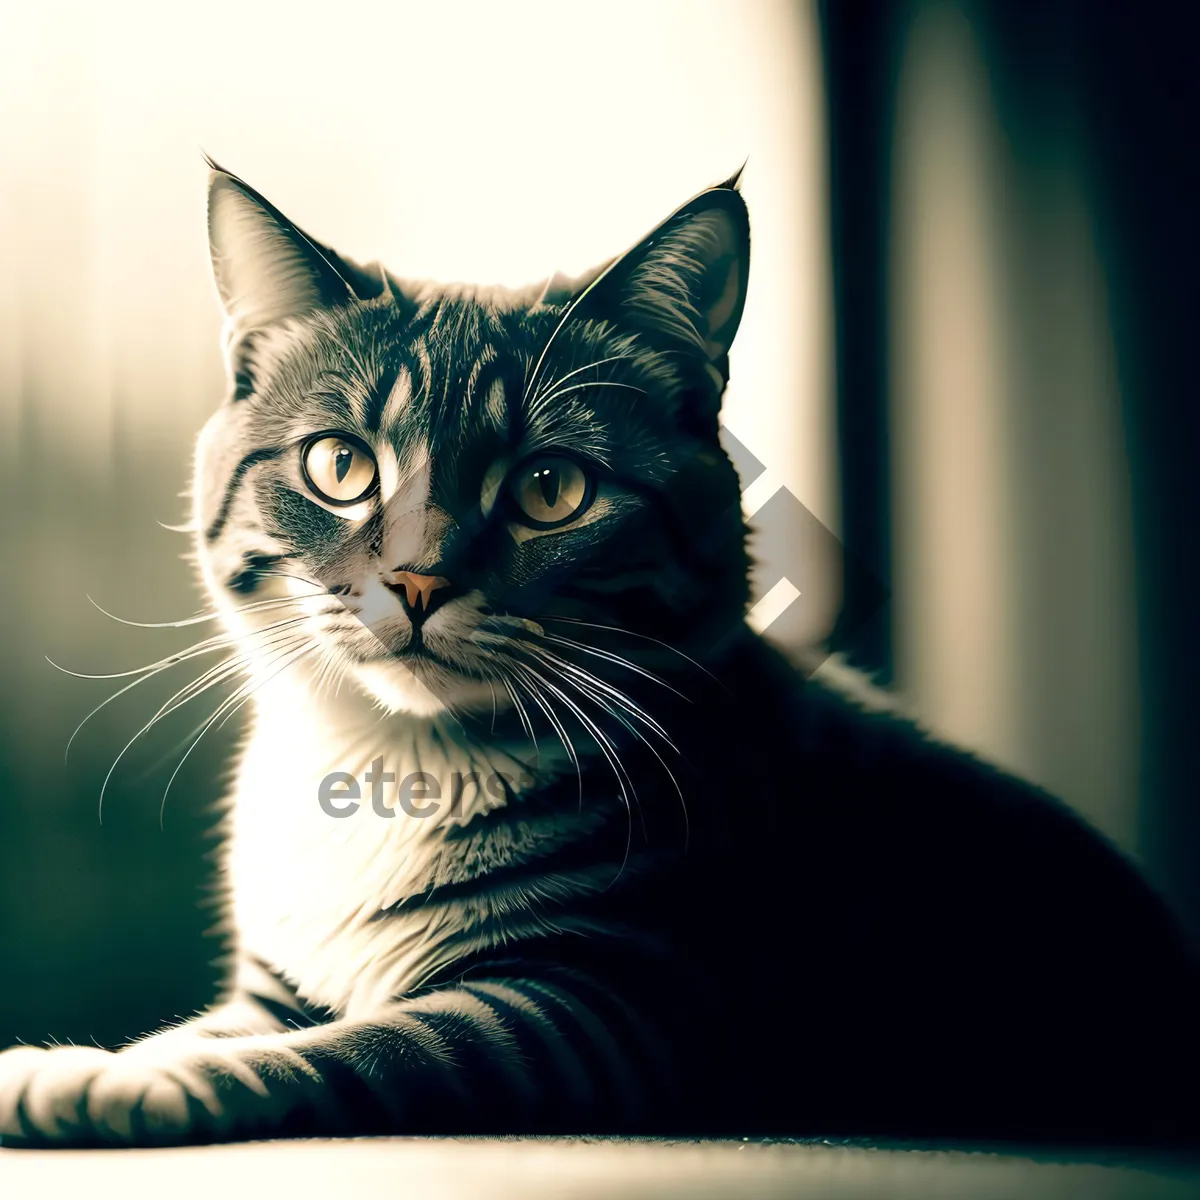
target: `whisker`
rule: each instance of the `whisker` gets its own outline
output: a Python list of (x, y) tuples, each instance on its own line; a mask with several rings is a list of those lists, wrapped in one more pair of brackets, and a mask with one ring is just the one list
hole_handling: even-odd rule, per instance
[(632, 839), (632, 821), (633, 803), (630, 798), (630, 792), (636, 802), (636, 789), (625, 771), (613, 746), (602, 730), (565, 694), (534, 668), (526, 664), (520, 664), (520, 669), (530, 674), (556, 695), (574, 714), (595, 741), (614, 773), (629, 817), (625, 855), (613, 883), (618, 880), (628, 860)]
[[(256, 654), (273, 650), (284, 643), (297, 641), (307, 635), (278, 630), (260, 644), (242, 655), (235, 655), (210, 668), (197, 679), (179, 689), (171, 699), (162, 706), (156, 716), (165, 716), (203, 691), (221, 682), (231, 674), (235, 674), (251, 665)], [(180, 702), (168, 708), (175, 699)]]
[(348, 668), (346, 663), (339, 661), (332, 655), (327, 655), (321, 663), (317, 672), (312, 681), (313, 690), (317, 693), (334, 691), (335, 697)]
[(160, 803), (160, 829), (164, 828), (165, 805), (172, 785), (189, 756), (223, 711), (225, 715), (217, 727), (221, 727), (260, 689), (301, 658), (318, 648), (316, 643), (308, 642), (292, 652), (288, 650), (283, 651), (284, 655), (291, 654), (282, 665), (269, 676), (255, 684), (249, 682), (223, 701), (201, 728), (199, 733), (187, 748), (169, 778)]
[[(176, 621), (164, 622), (142, 622), (126, 619), (108, 611), (89, 595), (85, 593), (85, 598), (100, 612), (107, 617), (123, 625), (139, 628), (150, 629), (181, 628), (200, 624), (223, 617), (226, 613), (216, 610)], [(272, 598), (246, 604), (232, 609), (233, 613), (248, 613), (308, 600), (312, 596), (289, 596)]]
[(296, 580), (310, 585), (322, 592), (329, 592), (328, 587), (318, 581), (313, 580), (307, 577), (284, 572), (253, 569), (250, 573), (261, 578), (282, 578)]
[(531, 397), (529, 403), (532, 408), (540, 403), (539, 397), (552, 389), (557, 388), (568, 380), (588, 370), (619, 361), (630, 360), (632, 356), (625, 354), (617, 354), (590, 362), (554, 378), (540, 387)]
[(570, 301), (540, 352), (532, 371), (528, 378), (525, 391), (527, 395), (535, 389), (539, 376), (548, 354), (560, 333), (567, 324), (577, 308), (608, 274), (607, 267)]
[(537, 619), (541, 621), (558, 621), (621, 634), (650, 642), (670, 651), (696, 667), (707, 675), (728, 693), (728, 689), (722, 681), (702, 664), (670, 644), (645, 634), (619, 627), (590, 622), (575, 618), (548, 615)]
[(89, 680), (110, 680), (141, 676), (147, 677), (171, 666), (212, 650), (226, 648), (229, 642), (228, 636), (218, 635), (186, 649), (140, 667), (119, 672), (103, 673), (87, 673), (74, 671), (57, 663), (48, 656), (44, 656), (47, 662), (57, 670), (74, 678)]
[(543, 663), (566, 671), (570, 675), (581, 677), (593, 689), (607, 695), (644, 723), (662, 738), (674, 750), (679, 750), (660, 723), (648, 714), (627, 695), (584, 669), (550, 652), (538, 647), (529, 647)]
[[(261, 630), (234, 636), (208, 639), (194, 647), (138, 670), (105, 675), (86, 675), (69, 671), (64, 672), (78, 678), (101, 679), (127, 678), (132, 675), (138, 676), (94, 707), (77, 725), (68, 739), (64, 752), (64, 764), (68, 759), (70, 748), (82, 728), (99, 712), (109, 704), (138, 685), (154, 677), (173, 666), (213, 651), (233, 648), (237, 641), (252, 637), (268, 635), (302, 622), (309, 618), (301, 616), (268, 626)], [(65, 670), (52, 663), (56, 669)]]
[[(57, 670), (74, 678), (90, 680), (111, 680), (141, 676), (148, 677), (172, 666), (211, 651), (229, 648), (236, 639), (234, 635), (220, 634), (204, 640), (192, 646), (140, 667), (119, 672), (103, 673), (90, 673), (78, 672), (62, 666), (46, 656), (46, 661)], [(253, 636), (252, 632), (237, 637)], [(307, 618), (300, 617), (295, 620), (302, 620)]]
[[(616, 719), (637, 738), (637, 731), (606, 701), (604, 696), (590, 686), (580, 683), (580, 680), (559, 676), (559, 682), (576, 690), (584, 700), (588, 700), (599, 705), (604, 712)], [(642, 718), (650, 723), (673, 750), (676, 748), (658, 723), (649, 718)], [(541, 660), (547, 667), (557, 667), (570, 666), (561, 660), (553, 659), (553, 656), (542, 656)], [(616, 746), (612, 746), (613, 752), (616, 752)], [(614, 692), (614, 695), (620, 696), (619, 692)], [(625, 772), (626, 778), (629, 778), (629, 773)], [(630, 787), (633, 782), (630, 778)], [(642, 742), (647, 739), (641, 738)]]
[[(678, 796), (684, 821), (684, 844), (685, 854), (690, 841), (690, 820), (682, 788), (670, 767), (654, 745), (602, 696), (572, 679), (564, 679), (563, 683), (568, 683), (583, 695), (587, 695), (605, 711), (615, 719), (657, 759), (670, 780)], [(678, 755), (679, 749), (654, 720), (636, 710), (638, 706), (628, 707), (632, 702), (620, 693), (615, 693), (614, 701), (632, 715), (639, 717), (658, 733)]]
[(595, 388), (610, 387), (633, 391), (643, 395), (648, 394), (645, 389), (632, 384), (616, 381), (592, 381), (561, 388), (537, 400), (537, 406), (541, 408), (568, 393)]
[(690, 698), (657, 675), (622, 657), (611, 652), (571, 639), (552, 634), (544, 634), (544, 640), (576, 649), (582, 652), (624, 667), (667, 689), (689, 703), (693, 703)]
[(97, 680), (128, 678), (135, 675), (157, 673), (158, 669), (171, 666), (212, 650), (226, 648), (240, 640), (270, 632), (289, 623), (296, 623), (310, 619), (310, 615), (322, 614), (307, 614), (289, 618), (282, 622), (237, 634), (224, 633), (213, 636), (154, 662), (126, 671), (107, 673), (86, 673), (74, 671), (64, 667), (45, 656), (47, 662), (56, 669), (75, 678)]
[[(152, 728), (163, 718), (180, 709), (185, 704), (204, 692), (219, 686), (227, 680), (247, 671), (252, 661), (250, 654), (229, 659), (206, 672), (205, 676), (180, 690), (154, 714), (146, 728)], [(275, 640), (268, 649), (277, 650), (285, 654), (306, 640), (303, 635), (292, 634)], [(203, 733), (210, 719), (206, 717), (184, 737), (183, 743)], [(243, 683), (231, 695), (236, 696), (247, 683)]]
[[(523, 639), (495, 638), (499, 642), (526, 650), (535, 655), (544, 663), (557, 669), (581, 677), (593, 688), (605, 693), (661, 737), (678, 754), (678, 748), (662, 725), (650, 715), (627, 694), (583, 667), (549, 651), (535, 641)], [(613, 655), (618, 661), (687, 700), (686, 696), (655, 676)], [(550, 635), (549, 640), (587, 650), (591, 648), (580, 643)], [(601, 657), (609, 657), (603, 652), (597, 651)]]
[(145, 724), (127, 741), (110, 766), (102, 784), (98, 804), (98, 820), (102, 825), (102, 812), (104, 796), (108, 785), (114, 772), (124, 756), (137, 740), (152, 728), (159, 721), (187, 701), (183, 701), (178, 704), (157, 713)]
[(507, 679), (501, 678), (513, 701), (523, 726), (534, 747), (535, 760), (540, 760), (540, 752), (535, 734), (527, 713), (519, 697)]
[[(201, 676), (180, 688), (161, 706), (152, 719), (156, 721), (176, 711), (193, 698), (224, 683), (229, 679), (248, 670), (253, 660), (253, 653), (232, 656), (206, 670)], [(153, 773), (186, 742), (198, 733), (203, 723), (195, 727), (175, 746), (138, 778), (143, 778)], [(287, 642), (298, 645), (304, 635), (282, 634), (275, 636), (261, 647), (257, 647), (254, 653), (277, 648)]]
[(528, 694), (545, 714), (560, 741), (576, 769), (578, 786), (579, 808), (582, 813), (583, 801), (583, 790), (581, 765), (574, 745), (562, 722), (553, 711), (553, 708), (538, 695), (536, 689), (530, 688)]

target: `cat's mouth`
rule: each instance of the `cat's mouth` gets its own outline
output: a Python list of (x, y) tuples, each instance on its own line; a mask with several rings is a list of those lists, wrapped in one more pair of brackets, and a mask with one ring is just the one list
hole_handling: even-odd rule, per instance
[(419, 676), (435, 677), (442, 675), (457, 677), (471, 677), (473, 673), (468, 666), (445, 654), (431, 648), (419, 633), (412, 633), (404, 644), (397, 645), (395, 639), (381, 637), (377, 631), (369, 630), (373, 644), (365, 646), (360, 639), (350, 652), (359, 665), (379, 667), (398, 666)]
[(419, 715), (433, 715), (447, 708), (468, 709), (493, 704), (494, 688), (468, 665), (455, 662), (421, 645), (411, 645), (380, 655), (362, 659), (355, 670), (357, 677), (377, 699), (392, 711), (404, 710)]
[(464, 668), (434, 652), (416, 638), (407, 647), (389, 652), (391, 658), (411, 668), (428, 671), (432, 667), (461, 676), (468, 674)]
[(420, 613), (417, 620), (398, 603), (394, 590), (372, 582), (339, 597), (339, 606), (322, 620), (317, 634), (337, 659), (349, 664), (353, 675), (389, 709), (427, 714), (446, 708), (493, 707), (495, 690), (494, 674), (488, 661), (490, 646), (481, 645), (480, 596), (455, 596), (430, 614)]

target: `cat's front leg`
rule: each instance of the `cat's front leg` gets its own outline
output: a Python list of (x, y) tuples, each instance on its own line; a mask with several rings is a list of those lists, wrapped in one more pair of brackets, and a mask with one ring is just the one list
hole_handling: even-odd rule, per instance
[(276, 1034), (230, 1038), (181, 1035), (176, 1030), (114, 1053), (91, 1047), (17, 1047), (0, 1054), (0, 1135), (6, 1145), (146, 1145), (212, 1141), (278, 1134), (307, 1102), (320, 1079), (316, 1072)]
[(650, 1049), (654, 1041), (645, 1021), (604, 987), (557, 972), (550, 978), (480, 979), (389, 1004), (368, 1020), (337, 1020), (310, 1028), (249, 1037), (150, 1039), (116, 1055), (83, 1048), (10, 1051), (0, 1057), (0, 1134), (18, 1144), (169, 1144), (305, 1134), (331, 1135), (388, 1132), (529, 1132), (554, 1128), (636, 1127), (648, 1112), (670, 1109), (671, 1073)]
[(0, 1054), (0, 1135), (7, 1144), (159, 1143), (250, 1136), (255, 1127), (274, 1132), (293, 1110), (312, 1072), (295, 1054), (272, 1044), (271, 1037), (314, 1021), (294, 992), (261, 962), (245, 955), (237, 962), (227, 1000), (177, 1025), (158, 1031), (114, 1053), (97, 1047), (14, 1047)]

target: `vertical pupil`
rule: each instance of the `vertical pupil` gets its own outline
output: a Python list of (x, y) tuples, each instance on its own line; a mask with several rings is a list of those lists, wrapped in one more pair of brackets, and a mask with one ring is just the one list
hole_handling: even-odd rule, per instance
[(352, 464), (353, 458), (353, 452), (344, 446), (335, 452), (334, 466), (336, 478), (339, 483), (343, 482)]
[(544, 468), (534, 474), (538, 480), (543, 499), (548, 508), (553, 509), (556, 505), (559, 497), (560, 487), (560, 475), (558, 470), (554, 468)]

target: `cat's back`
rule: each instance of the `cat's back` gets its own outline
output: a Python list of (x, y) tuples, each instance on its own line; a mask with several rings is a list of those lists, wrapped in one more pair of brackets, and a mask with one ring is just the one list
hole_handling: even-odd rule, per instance
[[(1200, 998), (1195, 958), (1168, 910), (1129, 861), (1064, 805), (1035, 787), (926, 735), (912, 723), (803, 676), (764, 646), (747, 649), (733, 686), (760, 695), (753, 716), (738, 717), (735, 760), (750, 785), (725, 797), (725, 852), (739, 861), (720, 863), (729, 925), (778, 967), (768, 992), (774, 1021), (801, 1033), (779, 1071), (804, 1070), (859, 1119), (874, 1106), (910, 1113), (916, 1129), (928, 1104), (944, 1125), (948, 1096), (962, 1094), (964, 1131), (1019, 1110), (1025, 1123), (1098, 1120), (1158, 1127), (1173, 1119), (1168, 1096), (1199, 1065), (1195, 1019)], [(848, 1082), (858, 1070), (875, 1080), (869, 1096)], [(758, 799), (761, 811), (732, 812), (749, 798)]]

